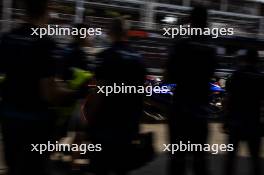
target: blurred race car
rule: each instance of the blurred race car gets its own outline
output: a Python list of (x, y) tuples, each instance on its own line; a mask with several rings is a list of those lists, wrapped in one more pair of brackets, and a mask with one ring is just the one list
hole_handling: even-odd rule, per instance
[[(162, 81), (162, 77), (160, 76), (149, 75), (146, 77), (146, 81), (145, 85), (152, 86), (167, 86), (167, 90), (166, 92), (158, 93), (153, 92), (153, 95), (150, 97), (146, 97), (145, 101), (144, 102), (144, 116), (148, 118), (150, 120), (158, 121), (162, 121), (166, 120), (168, 113), (168, 106), (172, 103), (172, 99), (173, 93), (177, 85), (175, 84), (164, 84)], [(207, 106), (207, 110), (209, 114), (213, 114), (209, 117), (215, 118), (219, 117), (221, 113), (223, 110), (223, 101), (225, 94), (225, 90), (222, 86), (221, 88), (220, 84), (216, 81), (212, 82), (210, 82), (210, 90), (211, 92), (209, 98), (209, 105)], [(195, 87), (194, 85), (194, 89), (195, 91)]]

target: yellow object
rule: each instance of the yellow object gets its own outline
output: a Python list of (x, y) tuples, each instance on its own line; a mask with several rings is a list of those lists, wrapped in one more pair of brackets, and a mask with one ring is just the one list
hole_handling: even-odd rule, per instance
[(77, 68), (73, 68), (73, 79), (69, 81), (69, 87), (72, 89), (77, 89), (81, 86), (87, 81), (91, 79), (94, 75), (94, 74), (89, 71), (87, 71)]
[(5, 76), (1, 75), (0, 78), (0, 84), (4, 82), (5, 80)]

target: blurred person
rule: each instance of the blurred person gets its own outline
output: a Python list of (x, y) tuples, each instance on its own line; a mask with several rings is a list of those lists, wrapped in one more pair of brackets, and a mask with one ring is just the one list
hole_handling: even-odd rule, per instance
[[(87, 86), (94, 78), (93, 68), (89, 66), (90, 61), (88, 55), (85, 51), (84, 48), (90, 46), (90, 42), (89, 38), (84, 37), (79, 34), (73, 36), (72, 42), (68, 44), (64, 50), (60, 60), (58, 68), (59, 70), (58, 76), (72, 88), (77, 86), (79, 90), (79, 94), (74, 103), (68, 105), (67, 107), (63, 106), (59, 109), (57, 114), (59, 115), (61, 120), (59, 121), (57, 126), (56, 137), (60, 139), (64, 137), (72, 137), (72, 133), (74, 133), (73, 139), (70, 143), (80, 144), (86, 140), (85, 129), (85, 122), (81, 120), (81, 108), (84, 98), (83, 98), (89, 90)], [(54, 154), (53, 158), (58, 160), (65, 155), (71, 155), (73, 159), (78, 159), (82, 157), (79, 152), (69, 152), (67, 151), (63, 153), (59, 152)], [(84, 28), (88, 30), (89, 26), (83, 23), (75, 23), (72, 27), (80, 30)], [(78, 165), (73, 162), (74, 169), (77, 169)], [(77, 85), (80, 84), (81, 86)]]
[[(84, 50), (84, 47), (88, 46), (89, 42), (87, 38), (81, 38), (81, 35), (76, 35), (74, 36), (73, 37), (73, 42), (70, 43), (67, 47), (67, 48), (64, 58), (63, 56), (62, 71), (62, 79), (67, 80), (71, 80), (73, 77), (73, 72), (72, 68), (78, 68), (83, 70), (87, 70), (88, 66), (87, 66), (89, 59), (87, 55)], [(81, 28), (85, 28), (88, 29), (87, 25), (79, 23), (73, 25), (73, 27), (78, 29), (79, 31)]]
[(6, 163), (8, 167), (8, 175), (43, 175), (47, 174), (46, 165), (49, 157), (48, 153), (43, 153), (41, 156), (39, 152), (32, 152), (32, 144), (44, 144), (52, 140), (54, 118), (49, 108), (51, 105), (70, 100), (75, 93), (71, 90), (57, 85), (54, 79), (55, 74), (53, 56), (52, 50), (57, 46), (50, 38), (44, 36), (41, 40), (37, 35), (32, 36), (32, 28), (43, 27), (47, 21), (48, 17), (48, 13), (47, 8), (48, 4), (48, 0), (23, 0), (26, 12), (26, 22), (19, 27), (3, 35), (1, 42), (1, 47), (0, 70), (4, 73), (5, 77), (3, 84), (1, 110), (1, 119), (5, 156)]
[[(180, 141), (186, 144), (189, 142), (193, 144), (205, 144), (207, 141), (208, 130), (207, 121), (207, 113), (204, 107), (207, 105), (210, 91), (209, 82), (213, 75), (215, 66), (215, 50), (207, 45), (206, 44), (207, 39), (203, 36), (192, 36), (189, 38), (181, 39), (180, 41), (176, 41), (173, 46), (170, 54), (168, 63), (166, 81), (171, 84), (172, 83), (177, 85), (174, 92), (173, 102), (171, 106), (169, 120), (169, 127), (170, 139), (171, 145)], [(192, 165), (195, 175), (208, 175), (207, 171), (206, 156), (205, 152), (189, 152), (178, 152), (170, 157), (171, 161), (169, 171), (171, 175), (182, 175), (186, 173), (186, 168), (189, 164), (190, 156), (192, 159)], [(195, 7), (191, 12), (190, 18), (191, 26), (192, 27), (204, 29), (207, 25), (207, 10), (202, 7)]]
[(228, 153), (226, 164), (226, 175), (230, 175), (234, 174), (234, 162), (235, 158), (240, 142), (245, 141), (248, 145), (251, 156), (253, 170), (251, 174), (254, 175), (260, 175), (260, 158), (261, 130), (261, 123), (260, 119), (261, 109), (261, 100), (263, 100), (263, 88), (264, 81), (263, 77), (257, 69), (258, 55), (257, 51), (253, 49), (249, 49), (245, 55), (239, 57), (239, 66), (238, 70), (234, 72), (230, 79), (227, 82), (226, 87), (228, 94), (226, 102), (226, 112), (225, 129), (229, 135), (228, 140), (229, 144), (233, 144), (234, 148), (234, 151)]
[[(58, 70), (58, 77), (65, 82), (70, 86), (75, 84), (75, 80), (79, 81), (81, 79), (87, 79), (86, 75), (89, 74), (92, 76), (92, 72), (89, 71), (88, 62), (89, 64), (89, 58), (84, 50), (85, 47), (89, 45), (89, 42), (87, 38), (81, 38), (81, 35), (73, 35), (73, 41), (64, 48), (59, 59), (57, 68)], [(79, 118), (79, 113), (73, 115), (73, 111), (77, 103), (73, 103), (75, 104), (71, 104), (66, 108), (62, 108), (59, 115), (64, 116), (59, 118), (61, 118), (59, 130), (57, 132), (58, 137), (64, 137), (68, 131), (75, 131), (81, 128), (78, 128), (80, 123)], [(88, 28), (86, 24), (78, 23), (73, 25), (73, 27), (79, 30), (82, 28)], [(87, 88), (82, 86), (83, 93), (80, 93), (80, 99), (84, 95)], [(82, 84), (85, 86), (87, 83)]]
[[(131, 144), (132, 140), (136, 138), (139, 132), (139, 120), (142, 115), (143, 98), (141, 94), (111, 94), (107, 97), (101, 94), (97, 94), (101, 99), (97, 106), (97, 112), (93, 119), (90, 122), (90, 133), (92, 140), (95, 144), (102, 144), (102, 152), (95, 154), (92, 160), (93, 168), (96, 175), (107, 175), (111, 173), (114, 173), (118, 175), (122, 175), (126, 174), (129, 159), (132, 159), (128, 155), (128, 148)], [(97, 84), (102, 86), (117, 84), (121, 85), (121, 83), (132, 86), (144, 85), (145, 71), (141, 56), (129, 46), (129, 42), (127, 40), (127, 31), (124, 24), (124, 20), (117, 18), (112, 21), (109, 30), (109, 35), (112, 41), (111, 47), (100, 53), (97, 56), (101, 63), (98, 66), (96, 70), (96, 78)]]

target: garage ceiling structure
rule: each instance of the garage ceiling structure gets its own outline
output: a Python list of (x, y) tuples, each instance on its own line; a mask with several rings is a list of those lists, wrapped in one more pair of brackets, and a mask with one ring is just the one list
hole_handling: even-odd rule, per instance
[[(134, 39), (134, 45), (146, 56), (148, 65), (158, 69), (166, 62), (168, 44), (168, 39), (163, 37), (158, 33), (163, 26), (179, 25), (180, 21), (188, 16), (192, 6), (199, 4), (203, 4), (207, 6), (209, 10), (209, 24), (215, 26), (220, 26), (233, 27), (235, 30), (235, 34), (233, 39), (229, 38), (219, 38), (219, 44), (233, 43), (241, 45), (243, 43), (249, 44), (250, 40), (252, 45), (256, 46), (255, 41), (256, 40), (264, 41), (264, 0), (51, 0), (51, 16), (56, 23), (61, 22), (58, 24), (71, 24), (74, 22), (81, 22), (88, 23), (93, 27), (100, 27), (104, 28), (111, 19), (110, 15), (117, 14), (129, 16), (129, 20), (132, 27), (137, 30), (144, 30), (150, 33), (152, 37), (140, 39)], [(23, 14), (23, 10), (19, 5), (20, 0), (0, 0), (1, 10), (1, 31), (6, 31), (19, 23), (19, 19)], [(174, 24), (166, 24), (164, 19), (176, 19)], [(230, 63), (230, 59), (226, 62)]]
[[(174, 16), (178, 19), (181, 19), (188, 15), (192, 5), (202, 4), (206, 5), (210, 10), (210, 14), (209, 21), (219, 24), (223, 23), (226, 25), (231, 25), (236, 28), (239, 35), (247, 35), (250, 37), (256, 37), (263, 38), (264, 20), (264, 0), (51, 0), (51, 2), (59, 4), (52, 7), (58, 7), (55, 14), (52, 16), (58, 16), (62, 19), (69, 20), (76, 22), (80, 22), (84, 21), (86, 16), (107, 17), (98, 13), (91, 14), (94, 10), (95, 12), (101, 9), (107, 11), (105, 13), (128, 14), (136, 24), (146, 29), (158, 29), (159, 24), (164, 18)], [(1, 31), (3, 32), (9, 30), (16, 19), (23, 15), (19, 5), (22, 0), (0, 0), (1, 8)]]

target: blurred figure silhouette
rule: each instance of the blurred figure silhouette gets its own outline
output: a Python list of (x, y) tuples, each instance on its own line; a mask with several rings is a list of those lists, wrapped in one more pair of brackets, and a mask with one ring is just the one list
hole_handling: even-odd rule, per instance
[[(76, 77), (77, 72), (91, 73), (88, 66), (87, 65), (89, 62), (89, 58), (84, 50), (84, 47), (88, 46), (88, 40), (87, 38), (83, 38), (82, 36), (78, 34), (73, 36), (73, 41), (69, 44), (63, 49), (63, 53), (61, 55), (61, 59), (57, 60), (58, 64), (57, 70), (58, 68), (58, 77), (69, 85), (71, 81), (73, 82)], [(79, 115), (73, 115), (73, 112), (70, 112), (70, 108), (72, 108), (77, 105), (75, 103), (70, 105), (68, 109), (66, 107), (65, 113), (62, 109), (62, 114), (61, 119), (60, 126), (57, 132), (58, 137), (60, 137), (60, 138), (65, 136), (69, 130), (72, 131), (76, 131), (80, 129), (79, 124), (80, 124), (79, 119)], [(88, 83), (84, 83), (82, 87), (79, 87), (79, 97), (81, 100), (83, 96), (85, 96), (87, 89), (86, 84)], [(89, 29), (87, 25), (80, 23), (78, 23), (73, 25), (73, 27), (78, 29), (79, 31), (83, 28)], [(78, 100), (78, 98), (75, 99)]]
[[(92, 121), (91, 128), (91, 135), (93, 143), (102, 144), (103, 151), (94, 155), (93, 161), (96, 175), (106, 175), (112, 172), (119, 175), (123, 175), (126, 174), (126, 169), (127, 163), (130, 157), (128, 155), (128, 148), (131, 144), (133, 139), (137, 137), (139, 130), (139, 120), (142, 114), (143, 96), (140, 94), (123, 94), (110, 94), (109, 96), (101, 95), (100, 105), (96, 106), (99, 108), (97, 113)], [(96, 75), (97, 85), (104, 86), (113, 86), (114, 83), (121, 86), (123, 84), (132, 86), (144, 85), (145, 70), (140, 55), (131, 48), (127, 40), (127, 32), (124, 24), (124, 20), (117, 18), (112, 21), (109, 29), (109, 33), (112, 43), (111, 47), (107, 49), (98, 55), (98, 59), (102, 61), (96, 70)]]
[[(72, 43), (71, 42), (67, 48), (67, 50), (65, 56), (63, 57), (62, 70), (63, 77), (61, 78), (64, 80), (71, 80), (73, 77), (73, 73), (72, 68), (78, 68), (84, 70), (88, 69), (87, 68), (88, 58), (84, 50), (83, 49), (86, 45), (87, 47), (88, 42), (87, 38), (81, 38), (81, 36), (79, 35), (75, 35)], [(79, 30), (82, 28), (88, 28), (85, 24), (77, 23), (79, 24), (75, 24), (73, 27), (78, 29)]]
[(43, 27), (46, 22), (48, 14), (47, 10), (48, 0), (23, 0), (26, 12), (26, 23), (8, 33), (3, 35), (1, 46), (0, 70), (5, 74), (5, 79), (3, 83), (3, 92), (1, 108), (1, 118), (3, 139), (4, 143), (5, 159), (8, 166), (8, 175), (43, 175), (47, 173), (45, 164), (50, 156), (46, 153), (41, 154), (38, 152), (32, 152), (32, 144), (43, 144), (52, 141), (52, 135), (54, 119), (49, 109), (50, 105), (60, 101), (60, 99), (63, 101), (70, 97), (75, 93), (69, 90), (59, 87), (55, 85), (54, 77), (55, 73), (52, 52), (56, 45), (51, 39), (44, 37), (41, 39), (37, 36), (32, 34), (32, 28)]
[[(206, 45), (206, 38), (203, 36), (191, 36), (190, 38), (179, 40), (173, 46), (169, 58), (167, 70), (167, 76), (166, 78), (169, 83), (175, 83), (176, 87), (174, 92), (173, 103), (170, 110), (169, 123), (170, 141), (172, 144), (181, 141), (186, 144), (189, 142), (193, 144), (206, 144), (208, 132), (207, 119), (207, 113), (204, 107), (208, 104), (209, 90), (209, 83), (210, 79), (213, 75), (215, 64), (215, 53), (214, 49)], [(193, 170), (196, 175), (207, 175), (206, 157), (205, 152), (178, 152), (171, 156), (170, 173), (172, 175), (182, 175), (186, 173), (186, 168), (191, 156)], [(191, 27), (200, 28), (204, 29), (207, 25), (207, 10), (202, 7), (195, 7), (192, 11), (190, 17)]]
[(246, 141), (248, 145), (252, 159), (253, 170), (251, 174), (254, 175), (260, 175), (260, 160), (259, 156), (260, 152), (261, 136), (261, 125), (260, 118), (261, 100), (263, 100), (263, 77), (257, 70), (258, 54), (256, 50), (250, 48), (245, 55), (239, 57), (239, 69), (233, 73), (232, 77), (228, 81), (226, 86), (228, 94), (226, 106), (227, 111), (225, 125), (225, 129), (229, 135), (228, 139), (229, 143), (234, 145), (234, 151), (228, 153), (228, 158), (226, 164), (226, 175), (234, 175), (234, 161), (238, 148), (240, 141)]

